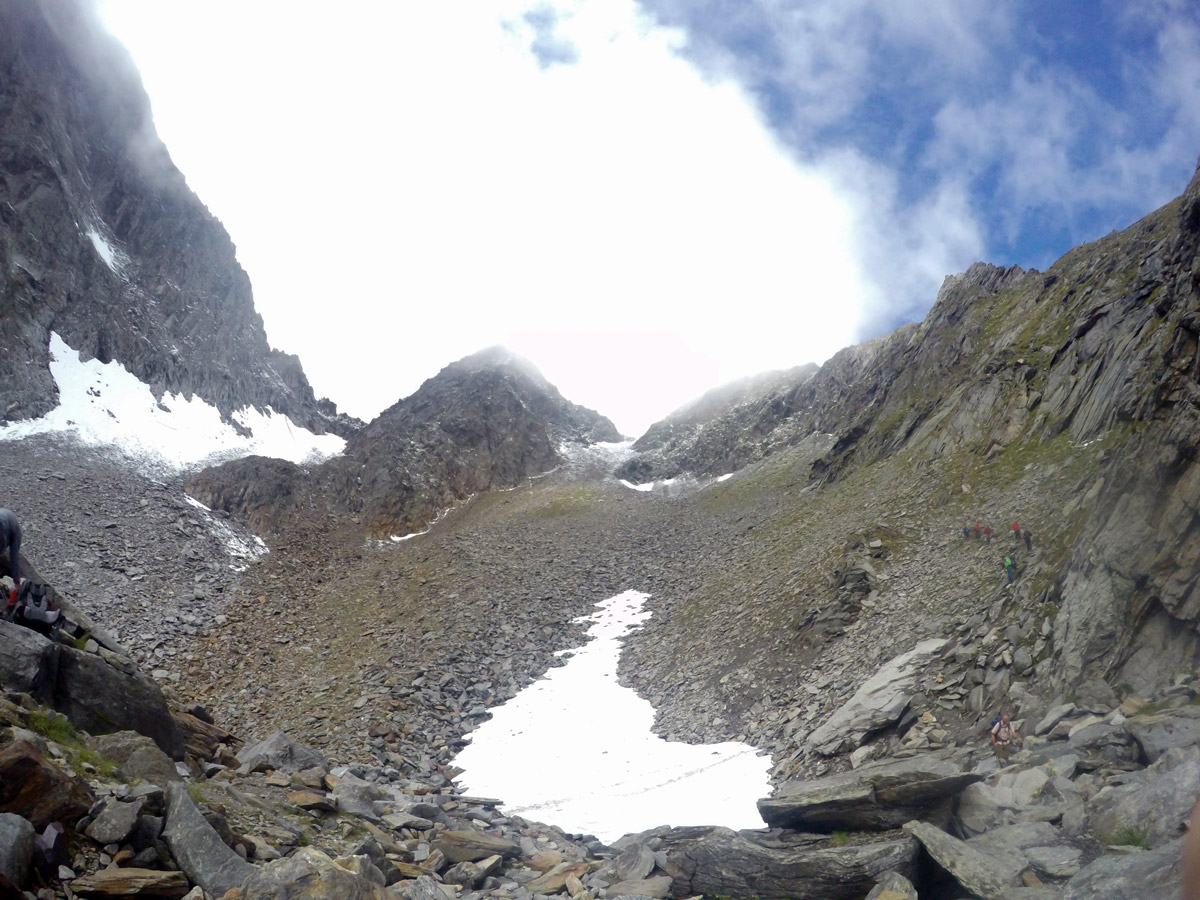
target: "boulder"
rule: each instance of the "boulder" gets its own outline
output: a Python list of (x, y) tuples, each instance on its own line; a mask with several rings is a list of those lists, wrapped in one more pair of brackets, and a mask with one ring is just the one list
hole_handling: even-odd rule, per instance
[(1075, 693), (1075, 703), (1080, 710), (1101, 715), (1105, 715), (1117, 707), (1119, 701), (1111, 687), (1101, 679), (1092, 679), (1077, 687)]
[(1011, 823), (1013, 819), (1011, 797), (1006, 793), (1002, 795), (990, 785), (980, 782), (968, 786), (960, 795), (956, 817), (957, 822), (962, 833), (968, 836), (981, 834), (997, 827)]
[(904, 831), (919, 841), (931, 858), (968, 892), (984, 900), (1007, 900), (1016, 881), (1016, 874), (996, 857), (978, 850), (927, 823), (913, 822), (904, 825)]
[(1076, 705), (1072, 703), (1064, 703), (1051, 708), (1034, 728), (1033, 734), (1041, 736), (1048, 733), (1061, 721), (1076, 711)]
[(280, 731), (259, 742), (244, 748), (237, 754), (242, 774), (270, 769), (286, 772), (298, 772), (303, 769), (316, 767), (328, 772), (328, 764), (324, 756), (318, 751), (300, 744)]
[(99, 814), (86, 827), (85, 834), (100, 845), (124, 843), (136, 826), (145, 801), (126, 802), (110, 797)]
[(894, 872), (889, 872), (881, 876), (877, 884), (864, 900), (919, 900), (917, 891), (910, 881), (898, 873)]
[(151, 738), (133, 731), (121, 731), (110, 734), (101, 735), (87, 739), (88, 747), (114, 763), (121, 778), (128, 782), (143, 781), (162, 787), (172, 782), (182, 780), (173, 762)]
[(662, 900), (670, 895), (673, 882), (672, 878), (664, 875), (644, 879), (619, 882), (606, 889), (606, 896), (625, 897), (647, 897)]
[(240, 893), (241, 900), (323, 900), (336, 897), (340, 900), (390, 900), (391, 896), (385, 889), (370, 878), (340, 866), (327, 855), (313, 847), (299, 848), (292, 856), (270, 862), (257, 869), (251, 867), (252, 873), (242, 885)]
[(30, 822), (21, 816), (11, 813), (0, 813), (0, 877), (7, 878), (12, 885), (22, 886), (26, 884), (33, 858), (36, 835), (36, 831)]
[(833, 847), (828, 839), (808, 835), (737, 832), (721, 827), (672, 828), (662, 836), (662, 849), (666, 854), (665, 872), (672, 877), (671, 896), (689, 897), (701, 894), (737, 898), (821, 898), (825, 900), (861, 900), (883, 874), (894, 870), (910, 878), (914, 873), (918, 845), (909, 837), (890, 835)]
[(177, 782), (169, 785), (167, 815), (163, 835), (172, 855), (189, 880), (199, 885), (212, 897), (221, 897), (228, 891), (239, 886), (255, 869), (225, 844), (215, 829), (210, 825), (192, 800), (185, 785)]
[(73, 823), (88, 812), (94, 801), (89, 788), (82, 781), (72, 778), (50, 762), (29, 742), (17, 739), (0, 749), (0, 812), (11, 812), (23, 817), (39, 830), (57, 820)]
[(74, 879), (70, 884), (72, 892), (84, 897), (100, 897), (123, 898), (127, 897), (156, 898), (163, 900), (181, 900), (188, 894), (189, 884), (183, 873), (178, 871), (162, 871), (139, 868), (114, 868), (101, 869), (93, 874)]
[[(588, 871), (588, 864), (584, 861), (565, 861), (553, 867), (525, 885), (526, 890), (534, 894), (552, 894), (557, 893), (565, 887), (568, 879), (572, 877), (578, 878)], [(618, 885), (614, 885), (607, 890), (613, 893), (636, 893), (636, 891), (628, 891), (620, 889)], [(668, 887), (671, 879), (667, 879)]]
[(1127, 720), (1125, 726), (1135, 739), (1140, 749), (1142, 758), (1149, 763), (1153, 763), (1172, 747), (1185, 747), (1200, 743), (1200, 707), (1193, 706), (1153, 715), (1138, 715)]
[(521, 847), (512, 841), (482, 832), (468, 831), (442, 831), (432, 845), (432, 849), (440, 851), (451, 863), (464, 862), (475, 862), (497, 854), (503, 858), (515, 858), (521, 856)]
[(789, 781), (780, 786), (773, 797), (757, 801), (760, 813), (768, 826), (817, 831), (852, 830), (886, 830), (899, 827), (909, 820), (935, 815), (945, 817), (947, 802), (969, 785), (982, 780), (982, 775), (966, 772), (948, 759), (928, 755), (867, 765), (852, 771), (806, 781)]
[(1149, 851), (1129, 854), (1104, 855), (1085, 867), (1068, 882), (1060, 896), (1060, 900), (1142, 900), (1179, 897), (1181, 892), (1181, 869), (1182, 838)]
[(1200, 794), (1200, 747), (1194, 746), (1185, 750), (1172, 749), (1145, 771), (1131, 775), (1129, 783), (1103, 788), (1087, 805), (1087, 826), (1105, 843), (1122, 843), (1121, 831), (1128, 829), (1136, 833), (1152, 847), (1157, 847), (1182, 835), (1196, 799)]
[(58, 659), (57, 646), (40, 634), (28, 628), (0, 619), (0, 686), (9, 690), (28, 694), (39, 702), (48, 703), (52, 698)]
[(870, 733), (895, 724), (907, 707), (917, 678), (922, 672), (926, 663), (948, 642), (943, 639), (930, 639), (921, 642), (912, 650), (893, 659), (882, 667), (858, 689), (855, 694), (824, 723), (809, 736), (809, 744), (821, 755), (832, 755), (843, 751), (856, 749)]
[(161, 750), (173, 759), (182, 759), (183, 746), (160, 688), (150, 677), (139, 671), (129, 675), (109, 665), (103, 658), (60, 644), (58, 674), (54, 689), (53, 706), (69, 718), (75, 726), (94, 735), (131, 730), (150, 737)]

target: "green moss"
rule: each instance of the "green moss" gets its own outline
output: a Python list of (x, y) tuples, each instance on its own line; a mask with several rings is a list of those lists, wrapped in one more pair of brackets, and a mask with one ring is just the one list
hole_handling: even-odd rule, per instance
[(1150, 849), (1150, 835), (1147, 828), (1131, 824), (1123, 824), (1111, 832), (1097, 832), (1097, 837), (1104, 843), (1109, 845), (1138, 847), (1144, 849)]
[(848, 845), (850, 842), (850, 836), (847, 832), (841, 831), (834, 831), (832, 834), (829, 842), (832, 847), (840, 847)]

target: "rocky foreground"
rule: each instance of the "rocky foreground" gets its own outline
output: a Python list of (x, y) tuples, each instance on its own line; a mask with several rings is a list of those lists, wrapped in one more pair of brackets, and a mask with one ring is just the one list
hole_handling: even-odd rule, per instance
[[(1031, 733), (1009, 765), (974, 747), (923, 748), (945, 736), (931, 713), (912, 723), (895, 755), (833, 776), (787, 780), (759, 804), (766, 828), (736, 832), (720, 827), (659, 828), (605, 845), (598, 840), (503, 814), (499, 800), (464, 796), (444, 781), (424, 782), (389, 768), (333, 764), (320, 752), (278, 733), (246, 746), (199, 709), (167, 711), (162, 696), (128, 659), (89, 638), (82, 650), (0, 622), (0, 681), (9, 686), (0, 706), (0, 897), (342, 898), (433, 900), (569, 896), (575, 900), (632, 896), (898, 900), (902, 898), (1139, 898), (1177, 895), (1183, 829), (1200, 786), (1200, 682), (1181, 683), (1152, 701), (1130, 699), (1121, 703), (1100, 683), (1025, 725)], [(106, 693), (85, 709), (98, 734), (87, 734), (71, 724), (86, 714), (68, 699), (104, 673)], [(157, 713), (148, 720), (127, 701), (134, 691)], [(47, 698), (72, 718), (40, 705), (35, 696)], [(119, 726), (143, 721), (143, 733)], [(843, 722), (857, 714), (849, 703)]]

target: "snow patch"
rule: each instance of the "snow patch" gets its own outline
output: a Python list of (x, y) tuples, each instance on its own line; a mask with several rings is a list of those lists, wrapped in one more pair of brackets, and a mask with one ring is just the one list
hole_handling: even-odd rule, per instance
[[(642, 607), (650, 595), (630, 590), (598, 604), (595, 614), (576, 621), (590, 622), (589, 643), (572, 652), (566, 665), (554, 669), (508, 702), (492, 710), (494, 716), (470, 735), (471, 741), (454, 762), (465, 769), (461, 779), (468, 792), (505, 798), (504, 812), (557, 825), (569, 832), (591, 833), (608, 843), (624, 834), (662, 825), (720, 824), (733, 828), (762, 828), (755, 801), (770, 794), (770, 756), (760, 756), (752, 746), (735, 742), (695, 745), (667, 741), (651, 733), (655, 713), (651, 704), (617, 681), (617, 666), (624, 636), (652, 615)], [(584, 740), (565, 739), (571, 724), (582, 717), (603, 727), (588, 728)]]
[(263, 540), (255, 534), (245, 538), (238, 534), (225, 522), (216, 517), (210, 508), (185, 493), (183, 498), (191, 505), (203, 513), (205, 522), (211, 532), (220, 540), (230, 557), (237, 561), (230, 567), (237, 572), (245, 571), (249, 564), (268, 554), (269, 550)]
[(715, 482), (720, 483), (726, 481), (731, 478), (736, 474), (731, 472), (717, 477)]
[(109, 268), (115, 273), (120, 274), (120, 269), (118, 263), (118, 256), (116, 252), (113, 248), (99, 232), (93, 229), (86, 232), (86, 235), (90, 240), (96, 252)]
[(68, 346), (57, 333), (50, 334), (50, 370), (59, 389), (60, 405), (42, 418), (0, 426), (0, 440), (18, 440), (35, 434), (67, 433), (86, 445), (114, 447), (142, 468), (151, 472), (178, 471), (254, 454), (283, 459), (299, 464), (316, 462), (342, 453), (346, 441), (335, 435), (317, 435), (292, 423), (287, 417), (269, 408), (264, 412), (248, 407), (233, 414), (233, 419), (251, 433), (247, 438), (221, 419), (219, 410), (198, 397), (188, 398), (167, 392), (160, 403), (151, 390), (118, 362), (82, 361), (79, 353)]

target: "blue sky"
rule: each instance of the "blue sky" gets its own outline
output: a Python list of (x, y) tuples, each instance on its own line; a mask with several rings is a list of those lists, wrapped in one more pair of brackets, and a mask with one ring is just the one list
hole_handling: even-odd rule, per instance
[[(97, 0), (104, 20), (129, 49), (143, 74), (160, 134), (189, 182), (233, 235), (273, 344), (300, 355), (315, 389), (367, 419), (454, 359), (499, 342), (530, 358), (569, 399), (601, 410), (630, 435), (711, 387), (736, 376), (823, 360), (847, 344), (923, 317), (944, 278), (979, 260), (1043, 268), (1072, 246), (1125, 226), (1183, 191), (1200, 154), (1200, 5), (1182, 2), (1008, 3), (738, 0), (498, 0), (439, 5), (201, 0)], [(331, 340), (357, 348), (353, 363), (326, 353)]]
[[(687, 30), (686, 56), (711, 75), (737, 79), (756, 99), (769, 123), (799, 160), (818, 165), (832, 155), (845, 154), (895, 180), (890, 207), (884, 211), (893, 229), (939, 190), (958, 194), (979, 230), (981, 255), (990, 261), (1044, 269), (1071, 246), (1123, 227), (1179, 193), (1193, 171), (1200, 148), (1200, 5), (1186, 2), (998, 3), (935, 2), (912, 4), (858, 0), (804, 4), (764, 0), (642, 0), (659, 21)], [(921, 290), (864, 321), (860, 334), (869, 336), (920, 315), (930, 298)]]

